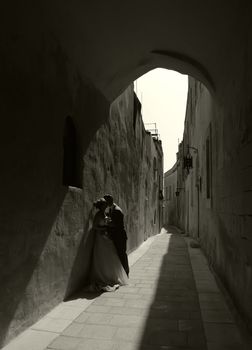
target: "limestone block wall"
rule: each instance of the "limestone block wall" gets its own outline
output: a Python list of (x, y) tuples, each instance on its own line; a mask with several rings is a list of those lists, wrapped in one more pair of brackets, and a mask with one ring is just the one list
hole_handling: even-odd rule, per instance
[(252, 329), (252, 300), (251, 296), (252, 284), (252, 237), (251, 233), (252, 201), (252, 171), (252, 154), (251, 99), (248, 94), (248, 82), (241, 86), (236, 81), (236, 98), (229, 101), (229, 107), (224, 108), (222, 104), (213, 97), (203, 85), (191, 78), (189, 82), (188, 103), (185, 124), (184, 141), (184, 156), (187, 151), (186, 144), (195, 147), (197, 151), (190, 150), (194, 166), (190, 171), (189, 175), (184, 176), (185, 195), (181, 206), (186, 214), (183, 220), (184, 228), (188, 230), (191, 236), (199, 238), (211, 264), (219, 275), (233, 299), (240, 313), (250, 330)]
[[(158, 195), (159, 187), (159, 182), (158, 174), (162, 175), (162, 149), (161, 142), (153, 140), (152, 136), (145, 131), (141, 116), (140, 109), (134, 111), (134, 95), (133, 86), (131, 86), (111, 104), (109, 120), (98, 130), (87, 151), (84, 157), (83, 176), (84, 206), (84, 217), (87, 218), (92, 207), (93, 201), (107, 193), (111, 193), (115, 201), (122, 209), (125, 215), (125, 224), (128, 237), (128, 251), (132, 251), (135, 248), (149, 236), (158, 233), (160, 229), (158, 221), (154, 219), (155, 211), (158, 218), (159, 209), (159, 199)], [(154, 169), (154, 157), (157, 161), (156, 169)]]
[[(76, 269), (76, 261), (81, 260), (82, 270), (86, 271), (88, 259), (78, 252), (82, 246), (84, 229), (82, 181), (76, 178), (72, 185), (79, 188), (71, 188), (63, 184), (64, 154), (64, 131), (66, 118), (70, 115), (73, 119), (77, 129), (78, 152), (76, 152), (77, 163), (81, 164), (81, 153), (85, 151), (100, 123), (109, 116), (109, 105), (102, 95), (83, 78), (79, 76), (57, 42), (48, 37), (46, 49), (41, 43), (41, 38), (37, 37), (33, 44), (17, 40), (13, 46), (7, 45), (5, 53), (1, 53), (1, 58), (7, 57), (1, 76), (0, 114), (4, 121), (0, 130), (1, 185), (0, 206), (0, 278), (1, 282), (0, 295), (0, 347), (39, 318), (64, 298), (76, 285), (82, 271)], [(16, 52), (25, 51), (26, 55), (17, 57)], [(33, 63), (29, 65), (27, 61), (29, 56)], [(87, 115), (93, 117), (87, 123)]]

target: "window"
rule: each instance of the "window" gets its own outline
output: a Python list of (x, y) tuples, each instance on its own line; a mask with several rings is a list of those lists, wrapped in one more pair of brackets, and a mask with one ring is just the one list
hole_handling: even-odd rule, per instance
[(157, 162), (156, 157), (154, 157), (153, 162), (153, 174), (154, 180), (157, 180)]
[(133, 110), (133, 127), (135, 132), (136, 127), (137, 115), (139, 113), (141, 113), (141, 104), (137, 97), (138, 96), (134, 93)]
[(173, 199), (172, 198), (172, 188), (173, 187), (169, 186), (169, 200)]
[(195, 177), (191, 176), (191, 186), (190, 195), (191, 199), (190, 197), (191, 201), (191, 207), (195, 206), (194, 205), (194, 178)]

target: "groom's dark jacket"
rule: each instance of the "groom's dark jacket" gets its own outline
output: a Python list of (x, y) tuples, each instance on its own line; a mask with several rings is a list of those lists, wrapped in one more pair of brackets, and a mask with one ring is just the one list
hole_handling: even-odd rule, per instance
[(111, 220), (111, 225), (109, 225), (109, 233), (112, 240), (114, 244), (119, 258), (127, 274), (129, 274), (129, 268), (127, 255), (126, 250), (127, 235), (124, 226), (124, 216), (122, 211), (120, 207), (114, 203), (109, 213)]
[(109, 212), (109, 216), (110, 216), (112, 222), (109, 231), (110, 231), (112, 240), (118, 240), (122, 239), (123, 240), (127, 240), (127, 235), (124, 226), (124, 215), (121, 209), (118, 205), (114, 203), (112, 207)]

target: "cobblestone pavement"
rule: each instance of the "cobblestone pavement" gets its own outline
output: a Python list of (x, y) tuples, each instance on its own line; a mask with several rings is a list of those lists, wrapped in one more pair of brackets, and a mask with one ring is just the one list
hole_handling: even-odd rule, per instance
[(154, 238), (130, 256), (131, 268), (129, 285), (121, 288), (115, 292), (102, 294), (88, 299), (80, 295), (67, 302), (62, 303), (45, 317), (3, 349), (7, 350), (102, 350), (206, 350), (236, 350), (245, 349), (242, 344), (242, 338), (230, 312), (200, 249), (190, 248), (189, 239), (183, 238), (180, 234), (163, 232)]

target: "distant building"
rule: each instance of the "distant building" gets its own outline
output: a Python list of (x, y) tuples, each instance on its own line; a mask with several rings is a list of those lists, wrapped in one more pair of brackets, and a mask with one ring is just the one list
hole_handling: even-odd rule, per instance
[[(146, 176), (145, 185), (145, 203), (144, 218), (145, 222), (144, 225), (145, 239), (154, 234), (159, 233), (162, 227), (163, 223), (163, 156), (162, 143), (159, 137), (158, 131), (154, 122), (155, 128), (153, 129), (148, 129), (145, 131), (146, 135), (145, 138), (147, 146), (146, 155), (148, 167)], [(150, 124), (145, 124), (145, 128), (151, 125)]]
[(174, 225), (178, 226), (178, 216), (177, 195), (176, 197), (177, 191), (177, 161), (174, 166), (164, 174), (164, 223), (170, 225)]

